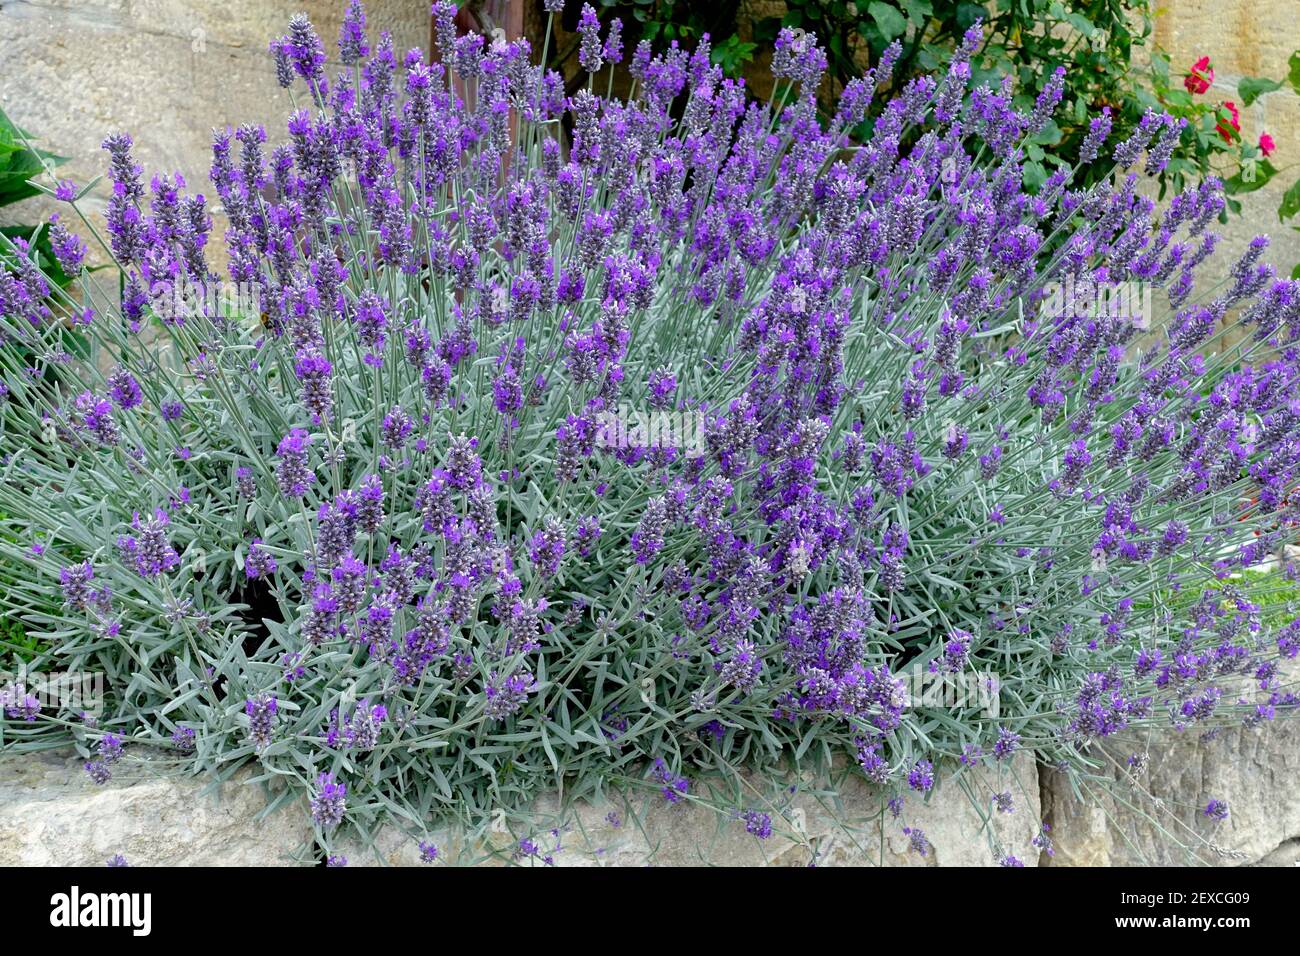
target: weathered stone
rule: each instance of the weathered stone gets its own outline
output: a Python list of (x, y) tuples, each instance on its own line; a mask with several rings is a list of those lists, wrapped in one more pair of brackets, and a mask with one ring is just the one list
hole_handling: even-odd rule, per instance
[[(763, 841), (746, 832), (744, 822), (692, 801), (670, 806), (656, 793), (616, 794), (561, 810), (553, 794), (535, 803), (528, 826), (494, 827), (474, 840), (449, 827), (411, 836), (392, 826), (381, 828), (371, 846), (353, 835), (336, 840), (329, 852), (347, 857), (350, 865), (419, 865), (421, 838), (437, 843), (442, 861), (459, 864), (502, 865), (515, 859), (520, 837), (528, 837), (559, 866), (872, 866), (992, 866), (1009, 852), (1027, 865), (1128, 865), (1202, 862), (1286, 865), (1300, 858), (1300, 806), (1294, 798), (1300, 774), (1300, 727), (1281, 722), (1256, 729), (1223, 731), (1211, 742), (1189, 735), (1153, 745), (1148, 770), (1133, 790), (1118, 769), (1109, 776), (1110, 787), (1090, 785), (1086, 805), (1073, 798), (1064, 775), (1045, 769), (1041, 779), (1029, 756), (941, 781), (927, 801), (910, 794), (897, 821), (884, 806), (884, 795), (851, 775), (829, 790), (808, 790), (779, 812), (769, 807), (774, 834)], [(310, 865), (318, 857), (306, 808), (300, 801), (268, 814), (266, 794), (245, 769), (214, 792), (206, 779), (168, 776), (169, 767), (137, 757), (120, 765), (112, 781), (100, 788), (83, 773), (80, 760), (63, 752), (0, 757), (0, 865), (99, 865), (118, 852), (135, 865)], [(1041, 818), (1050, 821), (1056, 854), (1041, 859), (1031, 842)], [(1215, 825), (1199, 812), (1211, 797), (1229, 803), (1229, 821)], [(911, 849), (903, 826), (923, 830), (932, 848), (924, 857)], [(1016, 806), (1010, 815), (993, 812), (992, 797), (999, 791), (1009, 791)]]
[[(1063, 773), (1042, 769), (1043, 805), (1055, 845), (1056, 856), (1042, 862), (1057, 866), (1178, 865), (1200, 862), (1221, 865), (1266, 862), (1280, 865), (1300, 855), (1300, 727), (1295, 720), (1281, 719), (1252, 728), (1226, 729), (1207, 741), (1194, 732), (1157, 737), (1151, 744), (1146, 772), (1134, 779), (1122, 770), (1131, 752), (1113, 748), (1108, 751), (1115, 764), (1095, 782), (1085, 784), (1084, 801), (1077, 799)], [(1210, 798), (1228, 803), (1228, 820), (1217, 824), (1202, 813)]]
[[(341, 69), (335, 43), (346, 0), (232, 0), (220, 3), (198, 3), (187, 0), (32, 0), (0, 6), (0, 63), (4, 63), (0, 105), (43, 148), (68, 158), (57, 174), (82, 185), (106, 171), (106, 155), (99, 146), (108, 133), (129, 132), (136, 142), (135, 159), (144, 166), (146, 183), (154, 173), (181, 173), (191, 191), (213, 196), (208, 177), (212, 128), (247, 123), (265, 125), (270, 145), (288, 140), (285, 125), (293, 106), (290, 95), (277, 84), (268, 42), (285, 32), (290, 16), (306, 11), (321, 36), (330, 59), (326, 69), (332, 77)], [(381, 29), (392, 33), (398, 56), (413, 47), (428, 48), (430, 15), (428, 3), (370, 0), (366, 5), (373, 40)], [(0, 211), (0, 225), (39, 222), (58, 208), (54, 201), (38, 196)], [(103, 182), (82, 204), (101, 231), (108, 186)], [(220, 272), (225, 264), (220, 238), (226, 224), (216, 208), (216, 224), (209, 247), (211, 265)], [(89, 233), (84, 234), (94, 261), (105, 261)], [(306, 95), (300, 81), (295, 89), (298, 105), (305, 105)]]
[(156, 767), (136, 754), (116, 766), (113, 779), (99, 787), (83, 772), (81, 760), (62, 751), (0, 757), (0, 866), (100, 866), (119, 852), (133, 865), (216, 865), (271, 866), (311, 860), (312, 827), (301, 806), (264, 814), (269, 803), (261, 785), (249, 783), (250, 771), (241, 771), (212, 794), (211, 778), (174, 776), (171, 762)]
[(1256, 866), (1295, 866), (1300, 865), (1300, 838), (1296, 838), (1283, 844), (1263, 858), (1252, 864)]
[[(991, 866), (1008, 853), (1031, 866), (1037, 863), (1038, 851), (1031, 846), (1041, 816), (1036, 768), (1027, 755), (1003, 765), (965, 774), (961, 780), (942, 779), (927, 801), (910, 794), (897, 821), (885, 807), (883, 794), (853, 775), (837, 785), (837, 792), (798, 796), (782, 815), (768, 809), (773, 822), (773, 836), (762, 840), (747, 832), (744, 823), (696, 802), (668, 804), (657, 794), (611, 796), (595, 802), (582, 801), (562, 813), (553, 797), (541, 800), (533, 807), (533, 820), (528, 830), (500, 828), (477, 840), (446, 829), (428, 835), (439, 846), (441, 858), (453, 863), (500, 864), (512, 859), (520, 838), (528, 837), (559, 866), (876, 866)], [(417, 839), (384, 827), (369, 848), (356, 839), (343, 839), (331, 850), (348, 858), (349, 865), (417, 865), (420, 853)], [(922, 829), (933, 847), (925, 857), (910, 849), (903, 827)], [(1003, 790), (1011, 793), (1017, 809), (1011, 814), (993, 812), (992, 795)], [(551, 828), (559, 829), (560, 850), (556, 852)]]
[[(354, 835), (338, 839), (328, 849), (354, 865), (419, 865), (421, 837), (435, 841), (445, 862), (498, 866), (513, 860), (521, 837), (529, 837), (560, 866), (728, 866), (993, 865), (1007, 852), (1033, 866), (1037, 854), (1030, 845), (1040, 818), (1035, 764), (1025, 755), (1007, 764), (941, 780), (927, 801), (910, 795), (898, 821), (886, 810), (881, 792), (850, 775), (833, 790), (809, 790), (781, 813), (771, 810), (774, 834), (764, 841), (746, 832), (744, 823), (694, 801), (671, 806), (655, 791), (613, 795), (562, 811), (555, 794), (542, 798), (533, 806), (527, 828), (494, 826), (475, 840), (446, 827), (415, 837), (389, 825), (380, 829), (371, 846)], [(170, 762), (138, 751), (116, 768), (113, 779), (99, 787), (83, 772), (81, 759), (64, 752), (0, 756), (0, 865), (101, 865), (118, 852), (134, 865), (289, 865), (314, 863), (319, 855), (306, 806), (299, 800), (267, 814), (267, 796), (246, 768), (216, 789), (206, 777), (173, 777)], [(910, 849), (903, 825), (923, 830), (933, 847), (925, 857)], [(1005, 815), (991, 812), (991, 796), (1002, 789), (1012, 792), (1016, 811)], [(708, 782), (696, 781), (697, 792), (707, 793)], [(744, 790), (761, 791), (751, 778)]]

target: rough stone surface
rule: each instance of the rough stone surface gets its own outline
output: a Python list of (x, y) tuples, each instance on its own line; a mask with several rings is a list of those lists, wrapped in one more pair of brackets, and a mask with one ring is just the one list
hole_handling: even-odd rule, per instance
[[(807, 866), (989, 866), (1008, 851), (1030, 866), (1037, 862), (1031, 843), (1040, 816), (1038, 779), (1033, 761), (1024, 755), (1003, 766), (940, 781), (927, 802), (909, 795), (900, 820), (890, 818), (880, 793), (852, 777), (838, 791), (799, 797), (783, 818), (773, 811), (773, 836), (763, 841), (747, 833), (743, 824), (697, 804), (667, 805), (656, 792), (608, 798), (561, 812), (556, 797), (544, 798), (534, 806), (529, 828), (492, 828), (485, 837), (471, 840), (449, 829), (429, 834), (449, 864), (503, 865), (511, 861), (520, 838), (529, 837), (560, 866)], [(66, 753), (0, 756), (0, 865), (100, 865), (119, 852), (133, 865), (297, 865), (314, 863), (317, 853), (306, 807), (298, 803), (259, 817), (268, 805), (263, 791), (244, 771), (221, 787), (220, 797), (207, 793), (204, 779), (164, 777), (146, 761), (125, 763), (108, 784), (99, 788), (85, 775), (79, 759)], [(342, 838), (328, 849), (353, 865), (420, 865), (418, 839), (386, 826), (369, 847), (356, 837)], [(924, 857), (911, 850), (902, 826), (922, 828), (934, 848)], [(1003, 815), (990, 812), (991, 796), (1002, 789), (1012, 792), (1017, 812)]]
[[(1057, 854), (1043, 864), (1062, 866), (1182, 865), (1191, 863), (1288, 865), (1300, 857), (1300, 721), (1282, 719), (1256, 727), (1225, 730), (1208, 742), (1192, 732), (1152, 740), (1147, 772), (1132, 782), (1118, 769), (1111, 769), (1107, 785), (1090, 785), (1087, 806), (1076, 799), (1064, 775), (1053, 770), (1042, 770), (1043, 809), (1051, 828)], [(1230, 819), (1218, 824), (1206, 818), (1201, 812), (1211, 798), (1228, 803)], [(1113, 749), (1109, 753), (1122, 766), (1131, 752)]]
[[(270, 145), (286, 141), (285, 123), (293, 107), (288, 92), (278, 86), (267, 43), (285, 32), (290, 16), (305, 11), (325, 42), (331, 76), (340, 70), (335, 41), (347, 0), (224, 0), (220, 4), (187, 0), (24, 0), (0, 5), (0, 107), (42, 147), (68, 158), (57, 173), (82, 185), (106, 170), (106, 155), (99, 146), (107, 134), (124, 130), (134, 136), (136, 161), (144, 165), (146, 182), (155, 172), (181, 173), (192, 191), (212, 195), (209, 179), (211, 128), (250, 123), (265, 125)], [(427, 48), (429, 37), (429, 4), (402, 0), (369, 0), (366, 5), (373, 36), (382, 28), (392, 33), (398, 55), (413, 47)], [(39, 196), (0, 211), (0, 225), (38, 222), (56, 209), (54, 202)], [(84, 203), (100, 227), (108, 190), (103, 182)], [(225, 225), (219, 217), (209, 246), (211, 262), (216, 269), (224, 267), (220, 238)], [(299, 83), (299, 104), (305, 95)]]
[(0, 757), (0, 866), (101, 866), (118, 852), (132, 865), (214, 865), (267, 866), (290, 864), (311, 846), (312, 834), (309, 817), (297, 809), (280, 810), (259, 818), (268, 805), (262, 786), (248, 783), (247, 770), (220, 786), (220, 794), (207, 793), (211, 781), (202, 778), (163, 776), (163, 772), (135, 759), (119, 764), (113, 779), (101, 787), (93, 783), (82, 769), (81, 760), (63, 751)]
[[(264, 123), (276, 141), (284, 140), (283, 124), (292, 108), (289, 93), (277, 85), (268, 42), (285, 31), (291, 15), (307, 12), (326, 45), (331, 75), (340, 69), (335, 42), (345, 3), (341, 0), (232, 0), (220, 3), (196, 3), (191, 0), (28, 0), (0, 6), (0, 60), (7, 64), (0, 100), (9, 116), (50, 149), (71, 159), (63, 168), (84, 181), (105, 168), (100, 144), (107, 133), (125, 129), (137, 140), (137, 156), (147, 170), (180, 171), (195, 189), (208, 192), (211, 128), (245, 122)], [(414, 46), (428, 46), (429, 5), (391, 0), (372, 0), (366, 4), (371, 25), (391, 31), (398, 54)]]
[[(1000, 769), (983, 770), (963, 778), (971, 793), (954, 780), (942, 780), (926, 802), (910, 794), (900, 820), (891, 819), (880, 794), (855, 777), (840, 785), (838, 795), (797, 797), (783, 821), (773, 812), (773, 835), (763, 841), (746, 832), (743, 822), (723, 817), (699, 804), (669, 805), (656, 794), (581, 802), (567, 814), (558, 813), (555, 800), (542, 800), (534, 807), (535, 821), (529, 831), (501, 829), (475, 841), (448, 830), (429, 835), (449, 863), (500, 865), (511, 859), (521, 837), (528, 837), (559, 866), (903, 866), (994, 866), (1008, 852), (1031, 867), (1037, 863), (1037, 851), (1030, 845), (1040, 819), (1038, 780), (1033, 760), (1023, 755)], [(369, 847), (356, 840), (343, 840), (332, 851), (346, 857), (349, 865), (419, 865), (418, 839), (384, 828)], [(922, 829), (933, 847), (926, 857), (911, 850), (902, 826)], [(1017, 810), (1005, 816), (991, 812), (992, 795), (1001, 790), (1011, 791)], [(549, 828), (560, 828), (560, 851), (553, 853), (556, 841)], [(880, 820), (882, 810), (886, 818), (882, 843)]]
[[(1132, 785), (1117, 768), (1110, 776), (1110, 786), (1090, 785), (1087, 806), (1075, 798), (1064, 775), (1035, 767), (1029, 755), (959, 778), (942, 779), (927, 801), (909, 794), (900, 820), (891, 819), (880, 792), (851, 776), (833, 791), (806, 791), (773, 817), (773, 836), (763, 841), (745, 832), (744, 824), (698, 804), (668, 805), (656, 793), (611, 796), (561, 812), (554, 796), (536, 803), (528, 826), (501, 826), (476, 839), (449, 829), (414, 836), (385, 826), (370, 845), (353, 836), (336, 840), (329, 852), (347, 857), (349, 865), (420, 865), (419, 837), (433, 839), (447, 864), (504, 865), (512, 860), (521, 837), (528, 837), (559, 866), (989, 866), (1009, 852), (1027, 865), (1103, 866), (1190, 863), (1290, 865), (1300, 859), (1300, 725), (1281, 721), (1257, 729), (1225, 730), (1210, 742), (1189, 734), (1151, 742), (1148, 770)], [(0, 756), (0, 865), (99, 865), (118, 852), (135, 865), (297, 865), (313, 863), (317, 855), (306, 807), (298, 803), (259, 817), (267, 807), (265, 792), (243, 771), (213, 794), (204, 779), (166, 776), (146, 760), (124, 763), (109, 784), (99, 788), (83, 773), (79, 759), (64, 753)], [(1030, 843), (1042, 818), (1051, 824), (1056, 856), (1040, 856)], [(1215, 825), (1199, 812), (1210, 798), (1227, 801), (1231, 816)], [(910, 849), (903, 825), (923, 830), (932, 847), (925, 857)], [(992, 812), (992, 796), (999, 791), (1010, 791), (1017, 809), (1011, 815)], [(1111, 752), (1118, 765), (1126, 762), (1127, 750)]]

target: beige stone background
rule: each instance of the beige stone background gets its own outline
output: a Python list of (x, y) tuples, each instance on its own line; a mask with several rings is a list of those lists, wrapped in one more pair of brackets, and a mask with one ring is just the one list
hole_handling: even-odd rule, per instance
[[(106, 170), (106, 153), (99, 147), (108, 132), (128, 131), (136, 142), (136, 160), (145, 167), (146, 182), (154, 172), (181, 173), (192, 191), (213, 195), (208, 176), (212, 128), (249, 123), (264, 124), (272, 141), (283, 141), (291, 105), (289, 93), (277, 85), (268, 41), (284, 33), (290, 16), (306, 11), (332, 54), (347, 0), (0, 0), (0, 104), (11, 119), (50, 151), (69, 158), (58, 174), (82, 185)], [(392, 33), (398, 55), (413, 47), (428, 47), (430, 4), (424, 0), (367, 0), (370, 24)], [(40, 197), (0, 210), (0, 224), (37, 221), (54, 209), (52, 201)], [(87, 204), (92, 213), (101, 213), (108, 192), (102, 183)], [(214, 264), (225, 260), (219, 253), (221, 229), (219, 222), (209, 243)]]

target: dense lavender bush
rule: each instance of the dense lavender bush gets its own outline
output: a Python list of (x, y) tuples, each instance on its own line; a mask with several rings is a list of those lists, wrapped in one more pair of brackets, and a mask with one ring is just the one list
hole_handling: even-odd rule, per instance
[[(300, 101), (278, 146), (258, 127), (215, 131), (211, 179), (225, 217), (229, 282), (256, 288), (254, 298), (178, 303), (167, 288), (219, 283), (205, 255), (211, 204), (163, 174), (146, 189), (126, 135), (111, 135), (107, 253), (122, 275), (120, 301), (73, 300), (25, 264), (0, 283), (5, 337), (40, 357), (27, 369), (5, 351), (1, 509), (17, 518), (20, 541), (0, 537), (5, 564), (22, 569), (4, 600), (45, 627), (46, 667), (106, 672), (110, 696), (98, 721), (31, 709), (11, 685), (4, 741), (25, 750), (77, 739), (104, 780), (143, 743), (171, 748), (179, 767), (222, 771), (253, 760), (309, 803), (324, 843), (349, 827), (393, 823), (421, 842), (442, 818), (480, 824), (564, 779), (569, 795), (644, 783), (672, 802), (703, 799), (700, 776), (756, 767), (771, 789), (727, 812), (759, 838), (783, 828), (789, 767), (826, 770), (843, 754), (889, 797), (929, 791), (937, 778), (1032, 751), (1045, 761), (1086, 769), (1096, 741), (1134, 729), (1259, 721), (1297, 703), (1278, 678), (1278, 659), (1296, 657), (1300, 624), (1266, 629), (1240, 569), (1274, 549), (1291, 521), (1300, 439), (1300, 290), (1262, 265), (1259, 239), (1217, 290), (1198, 280), (1224, 200), (1214, 183), (1178, 197), (1161, 213), (1140, 191), (1137, 167), (1158, 174), (1180, 128), (1154, 113), (1115, 150), (1115, 179), (1077, 192), (1062, 171), (1032, 195), (1023, 191), (1020, 145), (1051, 117), (1062, 83), (1056, 75), (1029, 116), (1012, 109), (1009, 87), (966, 89), (975, 27), (946, 76), (918, 79), (885, 109), (865, 147), (846, 138), (889, 73), (896, 46), (822, 118), (813, 97), (826, 61), (812, 36), (782, 31), (772, 69), (800, 92), (762, 104), (710, 65), (708, 47), (632, 52), (633, 93), (625, 102), (583, 90), (566, 100), (557, 78), (531, 65), (527, 45), (455, 36), (449, 4), (434, 6), (440, 64), (367, 36), (359, 6), (350, 7), (335, 72), (305, 17), (272, 45), (281, 82)], [(937, 706), (909, 700), (906, 674), (998, 678), (997, 697)], [(1154, 289), (1154, 327), (1088, 303), (1090, 283)], [(70, 206), (51, 232), (65, 269), (76, 270), (87, 250), (66, 226), (83, 191), (63, 182), (48, 188)], [(618, 40), (588, 29), (581, 56), (592, 75), (622, 58)], [(71, 361), (60, 344), (73, 328), (98, 344), (94, 363)], [(64, 598), (60, 615), (31, 612), (53, 588)], [(1107, 119), (1098, 117), (1085, 154), (1105, 149)], [(1245, 340), (1229, 346), (1223, 319), (1239, 313)]]

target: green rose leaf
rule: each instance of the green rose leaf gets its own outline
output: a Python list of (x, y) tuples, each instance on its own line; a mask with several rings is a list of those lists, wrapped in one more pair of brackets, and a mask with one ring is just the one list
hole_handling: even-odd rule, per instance
[(1253, 192), (1264, 186), (1279, 171), (1265, 158), (1264, 160), (1248, 160), (1243, 166), (1243, 170), (1225, 182), (1225, 189), (1230, 194), (1243, 194)]
[(1249, 107), (1262, 95), (1282, 88), (1282, 82), (1265, 78), (1247, 77), (1238, 82), (1238, 92), (1242, 100), (1243, 105)]
[(878, 0), (874, 0), (868, 6), (868, 11), (885, 39), (890, 40), (902, 35), (906, 29), (907, 23), (906, 19), (898, 9)]
[(1284, 221), (1300, 212), (1300, 180), (1297, 180), (1285, 193), (1278, 211), (1279, 215), (1279, 221)]

